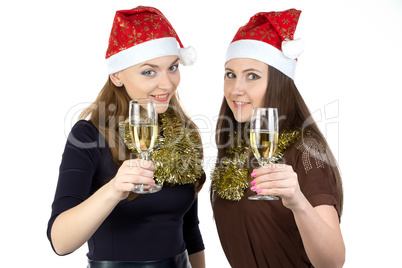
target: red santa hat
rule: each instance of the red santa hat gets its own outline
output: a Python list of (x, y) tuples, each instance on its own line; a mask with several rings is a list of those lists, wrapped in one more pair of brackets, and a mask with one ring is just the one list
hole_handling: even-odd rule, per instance
[(301, 11), (294, 9), (290, 9), (282, 12), (262, 12), (255, 14), (245, 26), (240, 27), (234, 38), (228, 48), (226, 58), (226, 62), (234, 58), (249, 58), (261, 61), (277, 69), (292, 79), (294, 79), (295, 69), (297, 61), (296, 58), (304, 51), (304, 42), (300, 39), (294, 40), (294, 35)]
[(157, 8), (143, 6), (139, 6), (130, 10), (121, 10), (116, 12), (109, 40), (109, 43), (106, 55), (106, 61), (109, 74), (115, 73), (142, 62), (164, 56), (176, 55), (180, 57), (182, 65), (190, 65), (194, 63), (196, 59), (196, 54), (194, 48), (190, 47), (184, 49), (183, 45), (173, 27), (162, 13)]

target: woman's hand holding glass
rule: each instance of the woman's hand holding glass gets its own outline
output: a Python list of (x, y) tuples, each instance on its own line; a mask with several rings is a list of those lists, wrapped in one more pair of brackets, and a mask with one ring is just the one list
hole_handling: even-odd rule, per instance
[(254, 179), (251, 183), (252, 185), (251, 189), (259, 194), (264, 195), (268, 195), (277, 196), (281, 197), (283, 202), (284, 206), (294, 211), (302, 203), (301, 200), (305, 197), (300, 190), (297, 174), (293, 170), (292, 166), (283, 164), (269, 164), (264, 166), (257, 169), (254, 169), (251, 175)]
[(127, 198), (130, 192), (132, 192), (136, 185), (143, 184), (152, 186), (156, 183), (153, 178), (154, 174), (153, 172), (154, 166), (152, 162), (141, 159), (131, 159), (123, 162), (116, 175), (111, 181), (111, 186), (113, 189), (113, 191), (119, 200), (122, 200)]

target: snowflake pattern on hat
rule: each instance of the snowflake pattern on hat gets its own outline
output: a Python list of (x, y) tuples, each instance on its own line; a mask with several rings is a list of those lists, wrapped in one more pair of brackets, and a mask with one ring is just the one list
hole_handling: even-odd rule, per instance
[(262, 41), (267, 43), (275, 47), (280, 50), (282, 49), (282, 41), (287, 40), (294, 40), (294, 35), (301, 11), (294, 9), (290, 9), (282, 12), (261, 12), (254, 15), (247, 24), (241, 27), (240, 28), (235, 36), (232, 41), (233, 42), (246, 39)]
[(165, 37), (175, 37), (182, 48), (183, 46), (175, 31), (165, 16), (156, 8), (140, 6), (130, 10), (125, 10), (117, 11), (115, 16), (111, 33), (109, 40), (109, 45), (107, 50), (106, 59), (119, 52), (147, 41)]
[(227, 51), (226, 58), (226, 62), (235, 58), (249, 58), (261, 61), (277, 69), (290, 78), (294, 80), (297, 58), (304, 50), (304, 42), (300, 39), (294, 40), (294, 35), (301, 11), (294, 9), (290, 9), (280, 12), (260, 12), (251, 17), (247, 24), (239, 28), (230, 45)]
[(193, 47), (184, 47), (173, 27), (164, 15), (157, 8), (143, 6), (139, 6), (133, 9), (117, 11), (113, 23), (106, 55), (106, 60), (109, 74), (115, 73), (136, 64), (159, 57), (176, 55), (179, 56), (181, 64), (186, 65), (192, 65), (196, 59), (196, 53)]

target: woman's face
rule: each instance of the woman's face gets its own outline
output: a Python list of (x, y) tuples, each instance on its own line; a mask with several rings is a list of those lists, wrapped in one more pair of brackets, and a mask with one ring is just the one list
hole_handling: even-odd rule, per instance
[(226, 62), (224, 86), (224, 94), (227, 102), (234, 115), (235, 119), (239, 122), (246, 122), (250, 120), (253, 107), (263, 107), (268, 83), (268, 65), (260, 61), (246, 58), (236, 58)]
[(179, 60), (178, 56), (163, 56), (133, 66), (111, 75), (112, 82), (117, 86), (125, 85), (124, 86), (128, 94), (131, 99), (142, 98), (149, 98), (153, 99), (158, 113), (162, 113), (166, 111), (171, 98), (175, 92), (180, 81), (180, 73), (178, 68), (179, 64)]

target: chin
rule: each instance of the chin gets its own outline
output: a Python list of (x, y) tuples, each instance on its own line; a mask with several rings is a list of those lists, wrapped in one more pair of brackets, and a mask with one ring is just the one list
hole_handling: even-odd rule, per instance
[(162, 113), (166, 112), (169, 106), (169, 105), (167, 102), (166, 104), (162, 104), (156, 105), (156, 110), (158, 114), (162, 114)]
[(245, 109), (232, 109), (232, 107), (230, 107), (232, 111), (234, 117), (237, 122), (244, 123), (249, 121), (251, 117), (251, 110)]
[(237, 115), (238, 116), (234, 115), (234, 117), (237, 122), (244, 123), (249, 121), (250, 120), (250, 116), (246, 117), (248, 116), (243, 116), (239, 115), (241, 116)]

